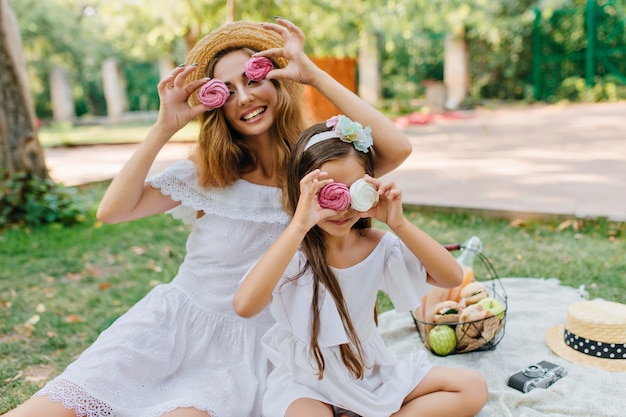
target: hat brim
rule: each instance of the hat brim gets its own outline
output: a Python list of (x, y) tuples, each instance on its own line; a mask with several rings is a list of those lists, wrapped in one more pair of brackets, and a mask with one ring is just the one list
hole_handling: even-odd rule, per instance
[[(273, 31), (265, 29), (262, 24), (248, 21), (237, 21), (230, 23), (224, 24), (199, 40), (196, 44), (189, 52), (186, 59), (186, 65), (197, 64), (197, 69), (186, 78), (185, 85), (202, 78), (206, 76), (206, 70), (208, 65), (220, 51), (247, 48), (259, 51), (275, 48), (282, 48), (284, 45), (282, 37), (277, 33)], [(200, 103), (196, 91), (189, 97), (189, 102), (192, 106)], [(284, 58), (272, 58), (281, 68), (287, 65), (287, 60)]]
[(564, 337), (564, 325), (559, 325), (549, 328), (545, 333), (545, 341), (549, 348), (558, 356), (573, 363), (581, 365), (614, 372), (626, 372), (626, 360), (622, 359), (610, 359), (594, 357), (577, 351), (565, 344)]

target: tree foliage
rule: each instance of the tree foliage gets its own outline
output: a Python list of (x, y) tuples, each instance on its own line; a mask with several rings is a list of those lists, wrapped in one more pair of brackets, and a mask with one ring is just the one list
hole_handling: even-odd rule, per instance
[[(274, 16), (282, 16), (297, 23), (307, 35), (307, 53), (316, 56), (356, 57), (361, 32), (379, 34), (381, 41), (383, 88), (385, 97), (392, 99), (411, 99), (423, 94), (422, 81), (442, 77), (444, 35), (464, 30), (471, 52), (471, 95), (476, 98), (520, 99), (528, 98), (531, 85), (533, 7), (545, 10), (585, 5), (583, 0), (500, 0), (496, 2), (484, 0), (348, 0), (340, 2), (324, 0), (294, 3), (283, 0), (230, 1), (206, 0), (129, 0), (121, 1), (99, 0), (21, 0), (14, 3), (16, 12), (21, 22), (39, 114), (50, 114), (47, 75), (52, 64), (65, 66), (75, 77), (75, 98), (79, 113), (103, 113), (100, 64), (105, 56), (117, 57), (130, 75), (128, 86), (137, 86), (135, 91), (129, 91), (131, 109), (136, 110), (146, 99), (139, 97), (139, 90), (156, 84), (158, 80), (157, 60), (165, 57), (176, 63), (183, 62), (187, 51), (201, 36), (233, 17), (257, 21), (273, 21)], [(158, 106), (156, 95), (153, 91), (148, 99), (148, 109)], [(574, 37), (565, 41), (574, 44)], [(234, 11), (227, 7), (234, 4)]]
[(3, 228), (18, 226), (39, 226), (49, 224), (73, 225), (85, 219), (86, 208), (82, 205), (77, 195), (77, 188), (67, 188), (57, 184), (49, 178), (42, 178), (30, 172), (23, 171), (8, 175), (0, 169), (0, 232)]
[(80, 211), (64, 189), (49, 179), (41, 147), (38, 140), (28, 82), (24, 73), (26, 68), (22, 53), (22, 42), (14, 15), (7, 0), (0, 0), (0, 229), (15, 224), (28, 224), (35, 225), (59, 222), (70, 223), (77, 221)]

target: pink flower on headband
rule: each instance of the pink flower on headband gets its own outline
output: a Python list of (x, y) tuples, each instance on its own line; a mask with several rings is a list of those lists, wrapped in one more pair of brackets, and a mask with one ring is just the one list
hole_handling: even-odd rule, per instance
[(330, 183), (321, 189), (318, 194), (318, 202), (321, 207), (341, 211), (347, 209), (350, 205), (351, 201), (350, 190), (345, 184), (339, 183)]
[(370, 126), (363, 127), (360, 123), (353, 121), (345, 115), (340, 115), (332, 117), (326, 121), (326, 127), (332, 127), (342, 141), (352, 143), (356, 149), (362, 152), (367, 153), (373, 144)]
[(210, 109), (215, 109), (224, 105), (230, 94), (228, 88), (224, 82), (218, 79), (212, 79), (202, 85), (198, 93), (199, 101), (204, 105)]
[(246, 61), (245, 66), (245, 74), (248, 79), (252, 81), (259, 81), (263, 80), (270, 71), (274, 69), (273, 63), (269, 58), (265, 57), (252, 57)]

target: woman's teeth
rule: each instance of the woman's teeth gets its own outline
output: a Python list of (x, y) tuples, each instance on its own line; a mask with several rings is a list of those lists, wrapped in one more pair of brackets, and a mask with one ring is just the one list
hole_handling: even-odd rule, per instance
[(256, 110), (255, 110), (250, 113), (246, 114), (243, 118), (243, 120), (248, 121), (263, 113), (265, 110), (264, 108), (260, 108)]

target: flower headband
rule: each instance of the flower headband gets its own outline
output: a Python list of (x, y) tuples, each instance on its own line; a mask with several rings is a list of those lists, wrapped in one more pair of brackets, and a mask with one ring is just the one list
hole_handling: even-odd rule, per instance
[(344, 115), (330, 117), (326, 122), (326, 126), (334, 129), (319, 133), (312, 136), (305, 146), (304, 151), (308, 150), (311, 146), (328, 139), (337, 138), (344, 142), (352, 143), (357, 150), (366, 153), (370, 150), (368, 149), (374, 144), (371, 135), (371, 127), (367, 126), (365, 128), (359, 123), (353, 121)]
[[(215, 109), (224, 105), (230, 95), (229, 89), (223, 81), (213, 78), (202, 85), (198, 93), (198, 98), (201, 103), (210, 109)], [(267, 74), (274, 69), (273, 63), (268, 57), (252, 57), (246, 61), (245, 68), (245, 74), (248, 79), (252, 81), (260, 81), (264, 79)]]

